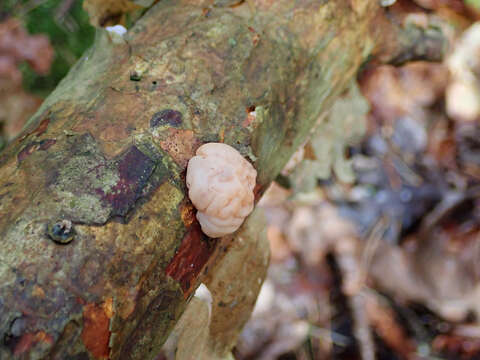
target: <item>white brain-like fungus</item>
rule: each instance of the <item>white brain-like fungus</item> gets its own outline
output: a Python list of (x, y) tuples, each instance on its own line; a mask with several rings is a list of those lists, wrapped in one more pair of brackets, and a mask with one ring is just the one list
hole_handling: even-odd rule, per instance
[(235, 149), (227, 144), (219, 143), (207, 143), (198, 148), (196, 155), (188, 161), (186, 183), (189, 190), (189, 196), (197, 211), (197, 218), (204, 233), (210, 237), (215, 238), (227, 235), (237, 230), (254, 208), (254, 195), (253, 191), (255, 186), (257, 173), (253, 166)]

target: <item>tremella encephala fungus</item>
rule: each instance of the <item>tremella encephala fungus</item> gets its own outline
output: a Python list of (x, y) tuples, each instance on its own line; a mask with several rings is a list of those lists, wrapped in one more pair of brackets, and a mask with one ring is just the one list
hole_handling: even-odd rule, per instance
[(186, 182), (190, 199), (197, 210), (197, 218), (204, 233), (210, 237), (217, 238), (233, 233), (240, 227), (246, 217), (252, 212), (254, 205), (254, 190), (257, 172), (254, 168), (235, 148), (223, 143), (207, 143), (198, 148), (195, 156), (189, 160), (187, 168)]

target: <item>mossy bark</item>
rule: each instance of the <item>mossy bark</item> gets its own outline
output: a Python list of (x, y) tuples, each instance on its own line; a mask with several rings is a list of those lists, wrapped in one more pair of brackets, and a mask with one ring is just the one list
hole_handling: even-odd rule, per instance
[(256, 193), (257, 199), (279, 172), (294, 151), (306, 138), (320, 116), (355, 75), (358, 69), (381, 43), (381, 33), (391, 31), (376, 0), (327, 1), (313, 0), (252, 0), (233, 7), (207, 6), (211, 2), (198, 0), (182, 1), (162, 0), (129, 31), (124, 40), (111, 38), (105, 32), (99, 35), (93, 48), (86, 53), (28, 123), (23, 133), (0, 154), (0, 359), (154, 359), (193, 291), (202, 279), (206, 265), (215, 258), (217, 242), (203, 235), (194, 216), (194, 209), (185, 194), (184, 171), (188, 160), (200, 144), (212, 141), (224, 142), (236, 147), (258, 170)]

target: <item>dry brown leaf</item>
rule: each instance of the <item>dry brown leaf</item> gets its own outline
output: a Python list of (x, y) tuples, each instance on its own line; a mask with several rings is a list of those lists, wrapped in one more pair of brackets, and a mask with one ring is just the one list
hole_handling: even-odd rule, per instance
[(267, 231), (267, 235), (269, 242), (271, 250), (272, 256), (272, 262), (279, 262), (287, 259), (291, 254), (291, 250), (281, 230), (276, 226), (268, 226)]
[(448, 77), (448, 71), (444, 65), (421, 62), (416, 62), (398, 68), (388, 65), (380, 66), (367, 72), (363, 75), (360, 83), (363, 95), (369, 100), (371, 107), (371, 114), (375, 120), (381, 123), (392, 124), (399, 118), (407, 115), (414, 116), (420, 121), (424, 118), (419, 113), (422, 107), (427, 107), (431, 105), (442, 95), (447, 83)]
[(480, 355), (480, 339), (476, 338), (468, 338), (452, 335), (438, 335), (434, 340), (432, 344), (433, 349), (437, 351), (449, 354), (453, 354), (456, 358), (467, 359), (477, 359)]
[(115, 25), (119, 24), (124, 25), (126, 19), (125, 15), (132, 12), (143, 8), (143, 7), (130, 0), (84, 0), (83, 5), (84, 10), (89, 14), (91, 24), (96, 27), (102, 27)]
[(306, 154), (300, 153), (301, 157), (308, 154), (309, 147), (313, 150), (314, 159), (305, 158), (296, 165), (289, 178), (295, 193), (306, 193), (311, 192), (315, 189), (318, 179), (328, 179), (333, 173), (340, 182), (351, 183), (355, 180), (351, 165), (351, 161), (345, 157), (345, 150), (348, 146), (358, 143), (366, 130), (366, 115), (369, 110), (368, 104), (360, 92), (356, 82), (352, 82), (347, 92), (336, 100), (327, 116), (323, 116), (319, 119), (316, 127), (305, 150)]
[(478, 76), (480, 73), (480, 63), (479, 59), (480, 49), (480, 23), (475, 23), (463, 33), (461, 37), (457, 42), (454, 50), (447, 60), (446, 63), (451, 74), (452, 79), (446, 91), (446, 111), (449, 116), (458, 121), (468, 121), (472, 122), (476, 120), (480, 117), (480, 87), (478, 83)]
[(21, 63), (26, 61), (38, 74), (45, 74), (49, 71), (54, 55), (53, 49), (49, 42), (48, 37), (44, 35), (29, 35), (17, 19), (9, 19), (0, 24), (0, 120), (1, 130), (7, 141), (19, 133), (25, 122), (36, 110), (43, 100), (25, 92), (22, 87), (22, 75), (18, 67)]
[(459, 0), (414, 0), (415, 2), (416, 3), (426, 9), (430, 9), (435, 10), (443, 8), (448, 8), (456, 12), (461, 12), (465, 11), (465, 6), (463, 1)]
[(6, 79), (16, 85), (20, 83), (22, 78), (21, 74), (17, 67), (22, 61), (27, 61), (36, 73), (41, 74), (46, 74), (49, 70), (53, 59), (54, 53), (47, 36), (38, 34), (34, 35), (28, 34), (17, 19), (9, 19), (0, 24), (0, 78), (2, 78), (2, 84)]
[(470, 312), (480, 314), (480, 288), (473, 268), (478, 260), (478, 247), (474, 241), (460, 251), (452, 249), (448, 242), (448, 238), (444, 233), (434, 232), (429, 239), (422, 240), (419, 249), (404, 249), (390, 245), (384, 242), (380, 243), (372, 263), (370, 274), (381, 289), (385, 290), (402, 300), (423, 303), (446, 319), (452, 321), (463, 321)]
[(395, 312), (385, 304), (372, 293), (368, 293), (366, 297), (366, 310), (371, 326), (373, 326), (378, 334), (382, 337), (387, 344), (400, 354), (401, 354), (407, 359), (409, 354), (415, 352), (415, 347), (411, 340), (407, 335), (401, 325), (397, 322)]
[(41, 99), (25, 92), (21, 88), (17, 88), (16, 91), (10, 92), (6, 92), (0, 91), (0, 125), (3, 121), (3, 131), (7, 140), (10, 140), (19, 134), (25, 123), (28, 119), (38, 108), (42, 102)]

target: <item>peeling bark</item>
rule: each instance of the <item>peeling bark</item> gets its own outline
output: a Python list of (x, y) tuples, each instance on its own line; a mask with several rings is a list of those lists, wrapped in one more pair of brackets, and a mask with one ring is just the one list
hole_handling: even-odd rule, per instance
[[(200, 230), (191, 204), (185, 194), (184, 172), (187, 161), (203, 142), (218, 141), (232, 145), (253, 163), (258, 172), (256, 195), (257, 200), (310, 132), (319, 116), (345, 88), (365, 61), (382, 49), (391, 49), (382, 59), (396, 59), (407, 46), (385, 45), (381, 35), (400, 30), (390, 24), (376, 0), (325, 1), (313, 0), (255, 0), (224, 7), (209, 7), (201, 0), (179, 1), (163, 0), (144, 15), (128, 33), (124, 42), (112, 42), (105, 32), (99, 35), (93, 48), (86, 53), (28, 123), (23, 133), (0, 154), (0, 359), (154, 359), (194, 290), (204, 276), (206, 265), (214, 261), (218, 250), (217, 241), (207, 238)], [(64, 244), (52, 240), (56, 237), (68, 239)]]

